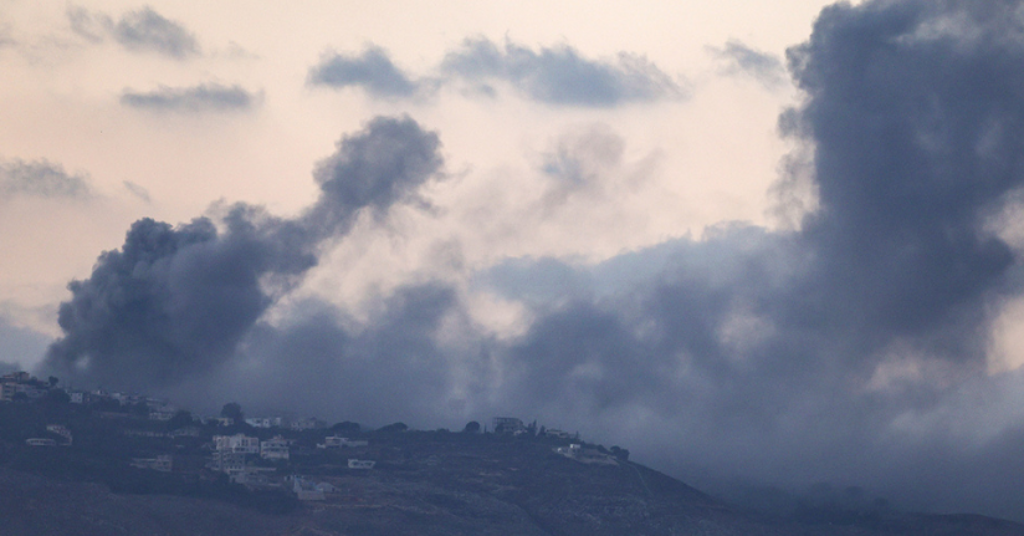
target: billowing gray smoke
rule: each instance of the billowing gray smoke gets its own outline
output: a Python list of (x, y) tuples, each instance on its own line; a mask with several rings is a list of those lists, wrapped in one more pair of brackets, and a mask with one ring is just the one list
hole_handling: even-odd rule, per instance
[[(505, 351), (518, 378), (505, 380), (505, 401), (548, 419), (571, 414), (603, 436), (633, 444), (636, 452), (713, 487), (732, 477), (795, 484), (829, 479), (878, 489), (917, 507), (980, 510), (1024, 519), (1024, 500), (1005, 493), (1021, 475), (1004, 468), (1024, 466), (1024, 457), (1009, 438), (1020, 437), (1024, 422), (1003, 422), (1017, 403), (1003, 395), (1024, 385), (1018, 373), (987, 377), (987, 346), (994, 310), (1019, 291), (1019, 257), (990, 225), (1024, 184), (1024, 3), (905, 0), (835, 5), (822, 11), (809, 42), (789, 50), (790, 70), (806, 101), (781, 117), (782, 130), (808, 147), (818, 208), (803, 219), (799, 232), (773, 233), (737, 224), (713, 230), (705, 242), (677, 241), (576, 272), (579, 282), (593, 292), (557, 297), (568, 304), (540, 318), (522, 341)], [(574, 269), (545, 262), (502, 267), (493, 277), (498, 281), (544, 281)], [(629, 277), (658, 265), (653, 276)]]
[(317, 243), (344, 232), (356, 210), (381, 210), (408, 196), (437, 169), (436, 140), (409, 121), (379, 121), (343, 145), (316, 173), (325, 191), (320, 202), (297, 220), (274, 220), (249, 207), (237, 208), (220, 232), (204, 219), (176, 229), (150, 221), (135, 225), (123, 250), (104, 254), (91, 279), (72, 284), (73, 298), (60, 312), (66, 336), (51, 348), (49, 361), (98, 380), (145, 386), (166, 379), (213, 407), (231, 397), (252, 408), (280, 407), (376, 424), (399, 419), (420, 426), (453, 426), (502, 413), (583, 431), (586, 437), (627, 446), (639, 459), (719, 490), (732, 477), (798, 486), (820, 480), (859, 485), (917, 508), (982, 511), (1024, 520), (1021, 480), (1024, 428), (1013, 393), (1024, 393), (1022, 372), (987, 375), (987, 339), (996, 310), (1021, 291), (1019, 255), (993, 230), (992, 219), (1011, 204), (1024, 182), (1024, 1), (876, 0), (824, 9), (809, 41), (789, 53), (790, 71), (806, 100), (781, 118), (783, 133), (803, 143), (818, 201), (796, 231), (777, 232), (742, 224), (722, 224), (700, 241), (677, 240), (589, 267), (570, 266), (554, 259), (514, 260), (478, 276), (474, 284), (495, 287), (532, 308), (536, 319), (528, 332), (512, 342), (494, 340), (474, 327), (453, 289), (437, 284), (407, 287), (382, 298), (371, 322), (361, 327), (332, 306), (308, 301), (275, 327), (257, 321), (275, 297), (267, 288), (284, 289), (316, 261)]
[(89, 280), (71, 282), (72, 299), (60, 306), (59, 323), (65, 335), (50, 347), (44, 366), (70, 379), (132, 389), (146, 389), (175, 383), (193, 376), (211, 372), (233, 356), (239, 343), (277, 296), (317, 263), (318, 247), (324, 240), (345, 234), (362, 208), (383, 213), (390, 205), (407, 199), (441, 167), (437, 135), (424, 131), (411, 119), (377, 118), (358, 134), (341, 140), (337, 153), (320, 164), (315, 175), (322, 191), (319, 200), (296, 220), (271, 217), (255, 206), (236, 205), (223, 220), (221, 228), (205, 217), (177, 227), (145, 218), (133, 224), (121, 249), (102, 253)]

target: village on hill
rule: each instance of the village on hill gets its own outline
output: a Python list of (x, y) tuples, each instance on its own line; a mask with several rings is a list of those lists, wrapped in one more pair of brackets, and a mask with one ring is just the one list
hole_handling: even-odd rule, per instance
[[(238, 403), (226, 403), (218, 416), (197, 416), (164, 400), (137, 394), (65, 389), (56, 377), (40, 380), (23, 371), (0, 376), (0, 459), (12, 468), (76, 479), (103, 482), (115, 490), (138, 493), (162, 493), (217, 496), (225, 493), (242, 502), (257, 497), (275, 497), (301, 501), (321, 501), (344, 491), (329, 477), (354, 474), (415, 463), (436, 467), (443, 464), (437, 453), (418, 459), (411, 442), (401, 438), (417, 433), (400, 422), (372, 430), (347, 421), (331, 425), (314, 417), (292, 418), (281, 416), (246, 417)], [(462, 441), (495, 438), (508, 441), (532, 440), (548, 443), (553, 454), (584, 464), (613, 465), (628, 459), (628, 450), (584, 444), (576, 434), (526, 423), (515, 417), (494, 417), (487, 427), (471, 420), (459, 433), (440, 430), (425, 433), (457, 437)]]

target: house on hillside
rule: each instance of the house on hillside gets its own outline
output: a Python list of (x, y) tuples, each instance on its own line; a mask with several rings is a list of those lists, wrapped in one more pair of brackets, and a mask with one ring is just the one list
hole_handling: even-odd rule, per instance
[(555, 449), (555, 452), (570, 459), (586, 464), (609, 465), (618, 465), (618, 462), (614, 456), (604, 453), (597, 449), (587, 447), (583, 447), (583, 445), (574, 443), (566, 447), (559, 447)]
[(40, 398), (45, 395), (52, 386), (33, 377), (26, 372), (20, 371), (0, 376), (0, 401), (5, 401), (10, 402), (19, 398), (30, 399), (35, 399)]
[(324, 449), (337, 449), (345, 447), (353, 448), (360, 447), (364, 447), (368, 446), (368, 441), (364, 440), (351, 440), (347, 438), (338, 436), (329, 436), (325, 438), (324, 443), (317, 444), (317, 448)]
[(214, 447), (216, 451), (225, 451), (246, 454), (260, 454), (260, 442), (258, 438), (249, 436), (240, 433), (230, 436), (213, 436)]
[(159, 455), (154, 458), (133, 458), (130, 465), (133, 467), (143, 469), (149, 469), (162, 472), (172, 472), (173, 462), (172, 456), (168, 455)]
[(298, 431), (320, 429), (327, 427), (327, 423), (312, 417), (299, 419), (291, 423), (291, 428)]
[[(323, 486), (321, 482), (320, 485), (311, 479), (300, 475), (293, 475), (289, 478), (292, 483), (292, 490), (296, 495), (299, 500), (306, 501), (320, 501), (325, 500), (325, 491), (327, 491), (327, 486)], [(334, 491), (334, 487), (330, 485), (330, 491)]]
[(209, 469), (226, 473), (230, 475), (239, 473), (246, 469), (246, 461), (245, 454), (226, 450), (224, 451), (214, 451), (207, 466)]
[(290, 460), (290, 441), (280, 436), (275, 436), (274, 438), (260, 442), (260, 454), (261, 458), (271, 460)]
[(268, 429), (275, 427), (279, 427), (283, 425), (284, 421), (281, 417), (259, 417), (255, 418), (245, 418), (245, 423), (255, 428)]
[(372, 460), (368, 460), (348, 459), (348, 468), (350, 469), (369, 470), (374, 468), (376, 462)]
[(207, 467), (213, 470), (233, 474), (246, 469), (246, 455), (255, 455), (260, 453), (260, 440), (256, 437), (252, 437), (241, 434), (230, 436), (213, 436), (214, 451)]
[(47, 431), (63, 438), (65, 446), (69, 446), (72, 444), (73, 438), (72, 434), (68, 428), (62, 425), (56, 424), (47, 425)]

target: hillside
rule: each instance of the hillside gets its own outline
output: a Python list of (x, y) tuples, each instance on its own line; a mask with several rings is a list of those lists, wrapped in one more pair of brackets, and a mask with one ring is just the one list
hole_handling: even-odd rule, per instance
[(109, 485), (33, 475), (21, 470), (0, 469), (0, 518), (4, 519), (0, 534), (165, 535), (443, 535), (649, 535), (704, 534), (819, 535), (944, 534), (1009, 535), (1024, 534), (1023, 526), (978, 516), (930, 516), (889, 513), (848, 521), (847, 527), (825, 522), (801, 525), (741, 513), (668, 476), (627, 461), (616, 465), (586, 464), (555, 453), (549, 442), (491, 435), (436, 432), (403, 432), (373, 435), (373, 454), (381, 459), (373, 470), (352, 470), (340, 464), (343, 454), (325, 456), (318, 465), (302, 469), (311, 479), (332, 485), (337, 491), (326, 493), (323, 501), (301, 502), (284, 514), (266, 514), (259, 505), (240, 506), (224, 499), (112, 492)]
[(741, 511), (666, 475), (628, 460), (628, 450), (591, 444), (565, 433), (525, 425), (517, 419), (495, 420), (497, 432), (481, 433), (476, 422), (462, 432), (410, 430), (401, 422), (371, 431), (347, 421), (328, 427), (312, 418), (286, 423), (278, 419), (243, 419), (237, 404), (224, 406), (239, 418), (198, 419), (145, 397), (77, 396), (48, 383), (24, 377), (4, 385), (27, 386), (0, 406), (0, 535), (282, 536), (287, 535), (545, 535), (552, 536), (683, 535), (979, 535), (1024, 535), (1023, 525), (979, 516), (934, 516), (895, 512), (883, 504), (860, 508), (821, 503), (782, 517)]

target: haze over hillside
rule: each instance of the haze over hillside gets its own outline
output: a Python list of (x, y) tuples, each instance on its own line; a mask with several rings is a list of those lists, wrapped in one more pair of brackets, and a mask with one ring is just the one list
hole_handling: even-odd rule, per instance
[(0, 376), (0, 512), (4, 520), (0, 535), (117, 534), (159, 536), (248, 536), (390, 534), (429, 535), (471, 534), (561, 536), (702, 534), (913, 536), (1024, 535), (1024, 525), (974, 514), (934, 515), (904, 513), (858, 489), (816, 489), (805, 497), (793, 497), (777, 490), (763, 490), (745, 506), (725, 503), (666, 475), (631, 461), (629, 449), (592, 443), (576, 434), (512, 417), (496, 417), (484, 425), (472, 420), (461, 431), (412, 429), (400, 421), (373, 430), (348, 420), (330, 425), (316, 418), (246, 417), (239, 403), (225, 403), (218, 417), (198, 417), (166, 401), (138, 394), (67, 389), (55, 377), (43, 382), (22, 372)]

